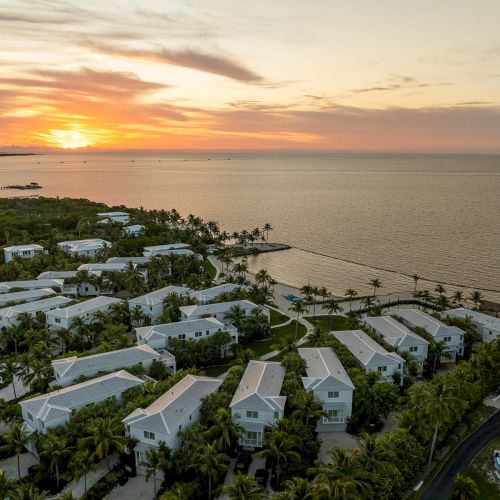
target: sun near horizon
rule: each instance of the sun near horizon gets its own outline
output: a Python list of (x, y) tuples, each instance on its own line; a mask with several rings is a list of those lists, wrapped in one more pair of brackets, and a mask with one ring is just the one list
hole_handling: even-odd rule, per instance
[(250, 4), (216, 1), (122, 2), (119, 10), (108, 4), (91, 0), (83, 6), (73, 1), (51, 2), (44, 6), (25, 0), (8, 0), (0, 6), (2, 73), (0, 77), (0, 145), (70, 149), (122, 149), (263, 150), (280, 149), (346, 151), (413, 151), (500, 152), (500, 74), (494, 69), (500, 62), (500, 43), (497, 21), (500, 17), (500, 3), (493, 1), (438, 3), (429, 0), (402, 2), (390, 0), (376, 4), (367, 0), (348, 2), (255, 1)]

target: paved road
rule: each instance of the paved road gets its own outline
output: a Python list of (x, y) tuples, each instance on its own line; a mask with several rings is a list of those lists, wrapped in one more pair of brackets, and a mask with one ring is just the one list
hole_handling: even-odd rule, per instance
[(463, 473), (476, 454), (492, 439), (500, 433), (500, 411), (493, 416), (460, 445), (453, 453), (434, 480), (420, 498), (423, 500), (435, 500), (448, 499), (452, 489), (453, 481), (457, 473)]

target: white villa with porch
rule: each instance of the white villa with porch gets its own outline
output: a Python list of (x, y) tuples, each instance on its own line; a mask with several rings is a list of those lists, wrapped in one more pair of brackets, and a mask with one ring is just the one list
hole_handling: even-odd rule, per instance
[(30, 259), (34, 257), (39, 254), (44, 252), (43, 246), (36, 244), (29, 244), (25, 245), (11, 246), (4, 248), (4, 259), (5, 263), (9, 263), (17, 257), (24, 259)]
[(318, 421), (317, 432), (334, 431), (345, 431), (348, 418), (352, 415), (352, 407), (354, 386), (340, 361), (331, 348), (324, 347), (322, 348), (299, 348), (298, 353), (306, 363), (306, 377), (301, 378), (306, 391), (310, 392), (323, 403), (323, 409), (326, 414)]
[(203, 305), (213, 301), (217, 299), (221, 294), (234, 292), (236, 290), (245, 288), (239, 285), (232, 283), (225, 283), (217, 286), (202, 290), (197, 291), (193, 291), (190, 293), (190, 297), (196, 300), (199, 305)]
[(260, 309), (269, 322), (270, 316), (270, 310), (266, 307), (257, 305), (250, 301), (246, 300), (238, 300), (235, 301), (216, 303), (211, 304), (186, 306), (180, 307), (182, 321), (197, 319), (211, 316), (222, 322), (226, 322), (225, 320), (226, 316), (230, 311), (232, 307), (237, 306), (241, 308), (245, 316), (250, 316), (255, 309)]
[(450, 310), (444, 311), (440, 313), (442, 316), (464, 320), (468, 319), (485, 342), (490, 342), (500, 337), (500, 318), (489, 315), (476, 311), (464, 308), (457, 308)]
[(265, 428), (275, 423), (284, 416), (286, 397), (280, 395), (286, 369), (278, 362), (270, 362), (251, 360), (248, 364), (244, 374), (230, 404), (230, 408), (234, 419), (244, 430), (244, 436), (239, 440), (239, 444), (244, 447), (259, 448), (263, 446)]
[(122, 420), (125, 427), (125, 434), (138, 441), (135, 450), (136, 463), (138, 472), (144, 474), (144, 469), (140, 466), (146, 457), (146, 450), (153, 448), (158, 448), (161, 441), (174, 451), (179, 449), (181, 442), (180, 433), (199, 420), (203, 399), (208, 395), (217, 391), (222, 384), (222, 380), (203, 376), (187, 375), (149, 406), (145, 409), (138, 408)]
[(84, 256), (90, 258), (94, 258), (97, 256), (98, 252), (107, 247), (111, 247), (111, 243), (107, 241), (97, 238), (92, 239), (76, 240), (70, 240), (57, 243), (57, 246), (64, 252), (71, 255), (78, 256)]

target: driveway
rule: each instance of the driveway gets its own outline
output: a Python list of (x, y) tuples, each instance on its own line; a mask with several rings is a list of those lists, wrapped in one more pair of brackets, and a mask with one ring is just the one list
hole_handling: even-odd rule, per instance
[(353, 449), (358, 447), (358, 444), (353, 436), (344, 431), (340, 431), (336, 432), (321, 432), (317, 434), (321, 442), (321, 446), (318, 455), (319, 461), (323, 463), (330, 463), (330, 458), (327, 452), (333, 448), (342, 448)]
[[(0, 390), (0, 398), (6, 401), (10, 401), (15, 399), (14, 394), (12, 383)], [(29, 387), (26, 387), (18, 377), (14, 375), (14, 381), (16, 392), (17, 397), (23, 396), (29, 391)]]
[[(114, 488), (105, 498), (107, 500), (126, 500), (130, 499), (145, 500), (154, 500), (154, 490), (153, 479), (151, 478), (146, 483), (145, 476), (141, 475), (136, 475), (138, 476), (129, 479), (125, 485)], [(157, 488), (159, 489), (162, 480), (157, 480)]]
[(463, 473), (476, 454), (492, 439), (497, 436), (500, 428), (500, 412), (498, 411), (484, 423), (456, 449), (434, 479), (430, 485), (420, 498), (423, 500), (448, 499), (451, 493), (454, 479), (457, 473)]
[[(14, 479), (18, 479), (17, 460), (17, 456), (15, 455), (0, 462), (0, 469), (4, 470), (9, 478)], [(20, 455), (20, 461), (21, 477), (27, 476), (28, 472), (28, 468), (39, 462), (37, 460), (31, 453), (27, 452)]]

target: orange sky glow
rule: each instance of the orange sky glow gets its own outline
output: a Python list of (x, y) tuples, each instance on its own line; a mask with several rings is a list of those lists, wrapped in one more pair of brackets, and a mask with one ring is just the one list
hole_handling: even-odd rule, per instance
[(227, 0), (154, 0), (121, 2), (45, 0), (6, 0), (0, 4), (0, 150), (11, 146), (74, 149), (136, 149), (251, 150), (288, 149), (346, 151), (500, 152), (500, 3), (496, 0), (461, 1), (401, 0), (272, 1), (235, 2)]

